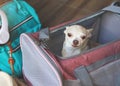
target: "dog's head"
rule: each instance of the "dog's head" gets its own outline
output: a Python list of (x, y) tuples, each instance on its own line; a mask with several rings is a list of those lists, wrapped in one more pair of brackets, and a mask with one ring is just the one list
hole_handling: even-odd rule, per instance
[(67, 43), (68, 46), (76, 47), (80, 47), (84, 44), (82, 43), (85, 43), (86, 40), (91, 37), (91, 33), (93, 29), (87, 29), (82, 26), (78, 25), (74, 25), (66, 27), (66, 30), (64, 31), (65, 35), (65, 39)]

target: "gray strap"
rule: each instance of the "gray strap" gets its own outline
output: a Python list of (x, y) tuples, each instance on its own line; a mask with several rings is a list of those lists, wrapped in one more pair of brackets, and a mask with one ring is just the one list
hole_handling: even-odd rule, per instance
[[(101, 10), (108, 11), (115, 12), (116, 13), (120, 13), (120, 7), (118, 6), (114, 6), (116, 5), (114, 4), (118, 2), (113, 2), (110, 6), (104, 8)], [(120, 3), (119, 1), (118, 3)]]
[(80, 66), (82, 67), (77, 67), (79, 68), (75, 69), (74, 74), (76, 77), (76, 78), (80, 79), (81, 83), (82, 86), (93, 86), (92, 80), (91, 79), (87, 71), (84, 66)]
[(49, 39), (49, 29), (47, 28), (43, 28), (45, 29), (41, 29), (39, 33), (39, 39), (45, 40)]
[(83, 86), (80, 84), (80, 80), (64, 80), (63, 86)]

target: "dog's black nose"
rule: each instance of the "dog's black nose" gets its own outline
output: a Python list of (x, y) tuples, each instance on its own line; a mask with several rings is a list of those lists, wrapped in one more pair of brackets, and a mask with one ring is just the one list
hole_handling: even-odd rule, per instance
[(74, 45), (78, 45), (79, 41), (78, 40), (74, 40), (73, 43)]

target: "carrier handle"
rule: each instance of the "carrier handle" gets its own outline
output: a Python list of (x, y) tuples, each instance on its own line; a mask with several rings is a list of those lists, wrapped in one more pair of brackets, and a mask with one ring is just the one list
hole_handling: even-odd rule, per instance
[(17, 5), (18, 9), (21, 9), (21, 6), (17, 0), (13, 0)]
[(0, 13), (2, 24), (0, 30), (0, 44), (5, 44), (7, 41), (8, 43), (8, 41), (10, 37), (10, 35), (8, 29), (8, 22), (6, 14), (1, 10), (0, 9)]
[(81, 66), (77, 68), (74, 70), (74, 73), (75, 77), (81, 81), (81, 85), (84, 86), (94, 86), (91, 78), (87, 70), (84, 66)]
[(18, 1), (20, 0), (13, 0), (16, 4), (17, 5), (18, 13), (21, 15), (27, 15), (29, 13), (24, 9), (22, 9), (22, 7), (20, 3)]
[(102, 10), (106, 11), (110, 11), (116, 13), (120, 13), (120, 1), (116, 2), (114, 2), (109, 6), (102, 9)]

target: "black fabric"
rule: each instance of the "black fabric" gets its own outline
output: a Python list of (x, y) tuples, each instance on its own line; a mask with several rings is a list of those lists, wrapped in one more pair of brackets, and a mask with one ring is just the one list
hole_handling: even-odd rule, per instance
[(61, 56), (61, 49), (62, 51), (63, 42), (65, 37), (64, 36), (64, 32), (63, 32), (65, 28), (62, 29), (52, 33), (50, 33), (50, 39), (47, 41), (48, 47), (52, 53), (53, 53), (58, 56)]

